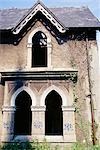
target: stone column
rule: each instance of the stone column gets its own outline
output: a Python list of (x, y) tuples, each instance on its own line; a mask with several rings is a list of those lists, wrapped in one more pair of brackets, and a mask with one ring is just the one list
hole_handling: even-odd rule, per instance
[(31, 68), (32, 60), (32, 43), (28, 43), (27, 46), (27, 50), (28, 48), (27, 53), (27, 68)]
[(63, 130), (64, 142), (75, 142), (76, 141), (75, 128), (75, 121), (74, 110), (76, 110), (72, 107), (70, 107), (66, 106), (68, 107), (62, 106), (63, 116)]
[(12, 140), (14, 136), (14, 114), (16, 109), (14, 108), (16, 107), (8, 106), (4, 106), (2, 110), (3, 112), (3, 117), (2, 130), (2, 134), (1, 141), (6, 142), (8, 142)]
[(52, 68), (51, 61), (51, 53), (52, 47), (51, 42), (48, 38), (47, 45), (47, 51), (48, 55), (47, 53), (48, 57), (47, 55), (48, 62), (47, 63), (48, 68)]
[(39, 107), (35, 106), (33, 106), (31, 107), (32, 115), (32, 135), (34, 139), (36, 139), (43, 140), (45, 135), (45, 107), (43, 106), (37, 106)]

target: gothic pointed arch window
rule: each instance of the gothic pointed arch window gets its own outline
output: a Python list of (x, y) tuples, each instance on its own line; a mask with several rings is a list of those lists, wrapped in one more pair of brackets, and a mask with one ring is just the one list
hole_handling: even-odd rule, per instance
[(15, 114), (14, 129), (14, 134), (17, 135), (31, 135), (32, 118), (32, 114), (31, 109), (32, 101), (30, 95), (25, 91), (21, 91), (23, 92), (20, 92), (16, 98), (15, 103), (16, 109)]
[(27, 54), (27, 68), (34, 70), (35, 68), (35, 70), (37, 69), (38, 71), (38, 68), (42, 70), (46, 69), (47, 67), (47, 69), (52, 67), (51, 62), (51, 49), (52, 51), (51, 37), (50, 33), (45, 29), (43, 27), (39, 27), (35, 29), (29, 34), (27, 48), (28, 48), (27, 51), (28, 49)]
[(36, 32), (32, 39), (32, 67), (47, 67), (47, 38), (45, 34), (43, 32), (39, 31), (37, 32)]
[(63, 135), (63, 120), (62, 105), (62, 99), (60, 95), (54, 90), (52, 90), (47, 96), (45, 100), (46, 109), (45, 116), (45, 135)]

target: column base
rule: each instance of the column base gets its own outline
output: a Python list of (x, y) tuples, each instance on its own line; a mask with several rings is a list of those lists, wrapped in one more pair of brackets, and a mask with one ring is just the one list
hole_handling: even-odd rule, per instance
[(72, 134), (68, 135), (64, 135), (64, 142), (73, 143), (71, 142), (76, 142), (76, 135), (75, 134)]
[(1, 137), (1, 142), (11, 142), (14, 138), (14, 136), (12, 135), (4, 135), (2, 136)]

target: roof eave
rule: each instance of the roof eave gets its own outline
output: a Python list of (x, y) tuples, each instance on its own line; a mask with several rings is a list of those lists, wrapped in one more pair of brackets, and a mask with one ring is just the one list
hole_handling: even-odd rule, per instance
[[(70, 27), (72, 26), (68, 27), (65, 27), (65, 29), (66, 31), (72, 29), (79, 29), (77, 28), (83, 29), (87, 29), (91, 30), (92, 29), (99, 30), (100, 32), (100, 27), (95, 27), (97, 26), (91, 27), (83, 27), (85, 26), (81, 27), (78, 26), (74, 27)], [(0, 32), (4, 32), (9, 31), (13, 32), (14, 28), (5, 29), (7, 28), (3, 29), (0, 29)]]

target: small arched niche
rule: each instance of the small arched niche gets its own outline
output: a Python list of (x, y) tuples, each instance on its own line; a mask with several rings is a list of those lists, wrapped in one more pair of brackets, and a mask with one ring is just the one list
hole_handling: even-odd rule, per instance
[(60, 95), (54, 90), (52, 90), (47, 96), (45, 100), (46, 109), (45, 114), (45, 135), (63, 135), (63, 120), (62, 105), (62, 99)]
[(32, 67), (47, 67), (47, 37), (46, 36), (43, 32), (39, 31), (37, 32), (36, 32), (32, 38)]
[(31, 135), (32, 118), (32, 114), (31, 109), (32, 101), (30, 96), (27, 92), (23, 90), (23, 91), (20, 92), (17, 96), (15, 100), (15, 104), (16, 108), (15, 114), (14, 129), (14, 134), (17, 135)]

